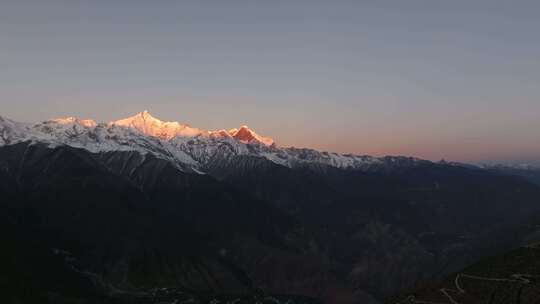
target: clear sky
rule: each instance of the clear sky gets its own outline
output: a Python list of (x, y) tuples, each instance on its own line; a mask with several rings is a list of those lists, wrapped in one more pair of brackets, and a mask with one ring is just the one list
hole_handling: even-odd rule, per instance
[(175, 0), (0, 0), (0, 115), (20, 121), (34, 121), (69, 115), (105, 121), (124, 117), (146, 109), (159, 119), (180, 121), (205, 129), (231, 128), (245, 123), (261, 134), (273, 137), (281, 145), (304, 146), (333, 151), (375, 155), (402, 154), (437, 160), (442, 158), (460, 161), (540, 161), (540, 2), (523, 0), (397, 0), (393, 1), (331, 0)]

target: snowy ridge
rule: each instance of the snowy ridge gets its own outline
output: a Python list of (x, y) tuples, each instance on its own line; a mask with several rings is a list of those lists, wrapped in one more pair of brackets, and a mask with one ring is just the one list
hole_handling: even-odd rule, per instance
[(165, 122), (155, 118), (147, 111), (145, 111), (128, 118), (112, 122), (108, 125), (117, 126), (134, 129), (144, 134), (162, 139), (163, 140), (169, 140), (176, 137), (192, 137), (202, 135), (208, 135), (209, 131), (202, 130), (197, 128), (193, 128), (188, 125), (175, 122)]
[(6, 145), (19, 142), (21, 139), (26, 138), (31, 136), (31, 130), (29, 125), (17, 122), (4, 118), (0, 116), (0, 145)]
[(137, 151), (143, 154), (151, 153), (157, 157), (169, 160), (182, 170), (201, 173), (213, 164), (232, 159), (238, 156), (251, 156), (266, 159), (280, 165), (292, 168), (309, 165), (328, 166), (342, 169), (375, 170), (386, 165), (415, 165), (426, 161), (403, 157), (389, 157), (379, 158), (368, 156), (322, 152), (311, 149), (285, 148), (277, 146), (272, 138), (261, 136), (246, 126), (242, 126), (238, 129), (211, 131), (196, 128), (176, 122), (163, 122), (145, 111), (131, 117), (108, 123), (98, 123), (92, 120), (71, 117), (55, 119), (35, 124), (20, 123), (0, 117), (0, 146), (14, 144), (22, 142), (43, 143), (53, 147), (64, 145), (87, 150), (94, 153), (117, 151)]

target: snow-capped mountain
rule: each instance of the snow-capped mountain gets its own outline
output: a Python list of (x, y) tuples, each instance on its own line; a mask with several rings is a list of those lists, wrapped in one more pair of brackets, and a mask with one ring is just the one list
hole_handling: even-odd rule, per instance
[(241, 126), (239, 130), (235, 128), (227, 131), (223, 129), (216, 131), (209, 131), (192, 127), (186, 124), (182, 124), (178, 122), (165, 122), (153, 117), (148, 111), (144, 111), (134, 116), (109, 123), (108, 125), (124, 127), (136, 130), (141, 133), (150, 136), (159, 138), (163, 140), (170, 140), (178, 137), (185, 138), (198, 137), (227, 138), (231, 137), (245, 144), (253, 143), (262, 144), (270, 147), (275, 142), (272, 138), (260, 136), (252, 130), (247, 125)]
[(165, 140), (169, 140), (176, 137), (185, 137), (206, 136), (210, 135), (208, 131), (202, 130), (197, 128), (193, 128), (188, 125), (177, 122), (165, 122), (155, 118), (147, 111), (145, 111), (131, 117), (112, 122), (108, 125), (123, 127), (136, 130), (143, 134)]
[(277, 164), (288, 167), (296, 167), (309, 165), (326, 166), (347, 169), (374, 170), (387, 165), (411, 165), (426, 162), (418, 159), (403, 157), (389, 157), (379, 158), (368, 156), (322, 152), (311, 149), (303, 149), (279, 147), (272, 138), (261, 136), (247, 126), (243, 125), (239, 129), (208, 131), (177, 122), (164, 122), (152, 116), (147, 110), (128, 118), (106, 123), (98, 123), (92, 120), (70, 117), (50, 120), (35, 124), (20, 123), (0, 117), (0, 146), (25, 142), (44, 143), (50, 146), (66, 145), (87, 150), (94, 153), (116, 151), (137, 151), (143, 154), (151, 153), (158, 157), (172, 161), (181, 169), (202, 172), (214, 163), (232, 159), (238, 156), (248, 156), (265, 159)]

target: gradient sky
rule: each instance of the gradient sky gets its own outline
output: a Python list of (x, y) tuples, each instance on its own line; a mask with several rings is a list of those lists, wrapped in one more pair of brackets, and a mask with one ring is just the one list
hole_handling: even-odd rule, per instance
[(125, 117), (146, 109), (158, 118), (181, 121), (205, 129), (231, 128), (246, 123), (259, 133), (275, 138), (278, 144), (311, 147), (330, 151), (380, 155), (393, 154), (413, 155), (434, 160), (479, 161), (540, 161), (540, 1), (456, 0), (398, 0), (392, 1), (332, 0), (215, 0), (86, 0), (0, 0), (0, 115), (21, 121), (35, 121), (69, 115), (106, 121)]

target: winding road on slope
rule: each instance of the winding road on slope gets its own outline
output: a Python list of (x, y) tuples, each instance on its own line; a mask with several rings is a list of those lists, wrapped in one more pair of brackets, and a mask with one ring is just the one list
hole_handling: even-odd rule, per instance
[[(540, 279), (540, 275), (522, 274), (513, 274), (508, 278), (499, 278), (487, 277), (465, 274), (461, 273), (457, 274), (454, 280), (454, 288), (442, 288), (438, 291), (446, 298), (447, 302), (439, 302), (424, 300), (417, 299), (415, 295), (411, 295), (407, 297), (404, 301), (398, 302), (395, 304), (465, 304), (460, 302), (456, 298), (457, 296), (461, 296), (467, 293), (467, 292), (462, 286), (460, 282), (463, 278), (482, 281), (499, 282), (513, 283), (522, 284), (523, 286), (528, 285), (532, 283), (534, 279)], [(539, 299), (540, 297), (540, 291), (539, 293)]]

